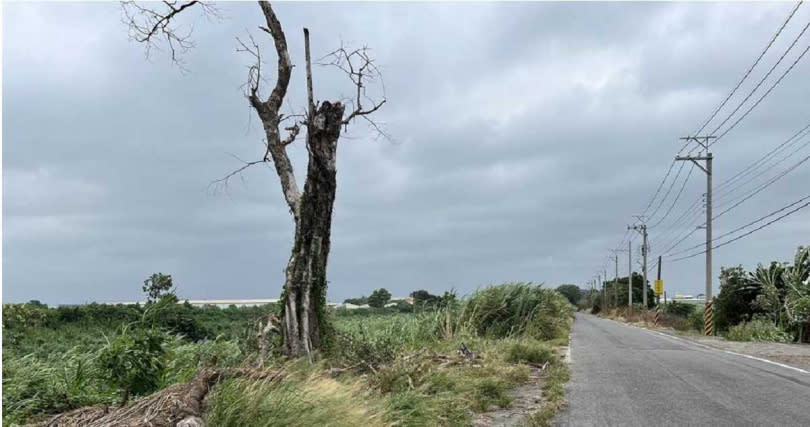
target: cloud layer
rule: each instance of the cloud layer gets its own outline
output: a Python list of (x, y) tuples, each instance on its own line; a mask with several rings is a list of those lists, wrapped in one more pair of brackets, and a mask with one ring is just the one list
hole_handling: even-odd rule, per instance
[[(388, 102), (377, 116), (395, 141), (380, 141), (360, 122), (350, 128), (339, 149), (339, 177), (329, 272), (329, 299), (342, 300), (384, 286), (397, 296), (422, 288), (437, 292), (453, 287), (463, 294), (485, 284), (514, 280), (582, 284), (605, 264), (605, 254), (622, 240), (632, 215), (643, 211), (680, 145), (678, 139), (699, 127), (755, 59), (793, 6), (785, 4), (334, 4), (281, 3), (276, 8), (289, 42), (294, 68), (288, 105), (300, 109), (304, 99), (302, 26), (312, 29), (313, 57), (323, 55), (341, 43), (371, 46), (384, 74)], [(173, 274), (181, 295), (190, 298), (254, 298), (279, 296), (292, 238), (292, 225), (274, 172), (262, 167), (249, 170), (225, 191), (211, 192), (210, 182), (240, 165), (232, 156), (250, 160), (262, 154), (260, 129), (241, 92), (249, 59), (235, 51), (235, 38), (262, 24), (256, 5), (223, 3), (224, 21), (194, 20), (196, 48), (185, 57), (189, 74), (182, 74), (158, 51), (145, 61), (143, 47), (129, 41), (116, 4), (4, 4), (3, 89), (3, 301), (39, 300), (51, 303), (139, 300), (141, 281), (155, 270)], [(809, 123), (810, 57), (799, 64), (757, 109), (715, 148), (717, 180), (728, 178)], [(716, 252), (715, 267), (789, 258), (797, 245), (810, 243), (810, 213), (804, 211)], [(727, 231), (807, 195), (810, 169), (804, 165), (718, 221), (715, 233)], [(663, 266), (669, 292), (703, 291), (703, 257)], [(810, 10), (800, 10), (740, 92), (747, 93), (810, 19)], [(315, 68), (316, 98), (336, 100), (352, 89), (333, 69)], [(673, 219), (705, 190), (704, 177), (696, 169), (672, 213)], [(650, 235), (653, 253), (680, 229), (667, 230), (668, 221)], [(306, 151), (299, 144), (291, 151), (301, 181)], [(810, 35), (797, 42), (797, 51), (806, 48)], [(701, 243), (697, 232), (683, 246)], [(272, 64), (270, 44), (262, 42)], [(806, 147), (794, 159), (810, 154)]]

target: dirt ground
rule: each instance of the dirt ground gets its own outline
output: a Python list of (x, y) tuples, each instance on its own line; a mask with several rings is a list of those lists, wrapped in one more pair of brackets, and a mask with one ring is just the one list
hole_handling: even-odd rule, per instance
[(500, 408), (480, 414), (476, 414), (473, 425), (477, 427), (492, 426), (506, 427), (507, 426), (521, 426), (527, 416), (543, 408), (542, 375), (539, 368), (533, 367), (528, 382), (511, 390), (510, 394), (513, 400), (509, 408)]
[[(509, 408), (498, 408), (494, 410), (475, 415), (473, 425), (477, 427), (491, 426), (506, 427), (521, 426), (525, 423), (526, 417), (542, 409), (545, 402), (542, 389), (543, 373), (541, 368), (532, 366), (528, 382), (511, 390), (512, 403)], [(561, 354), (562, 361), (566, 363), (570, 363), (570, 355), (568, 347), (560, 347), (556, 350)]]

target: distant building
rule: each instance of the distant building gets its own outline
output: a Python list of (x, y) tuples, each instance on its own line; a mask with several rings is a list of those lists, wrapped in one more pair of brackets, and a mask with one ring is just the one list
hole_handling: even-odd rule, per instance
[(705, 304), (705, 295), (703, 294), (693, 295), (677, 293), (669, 299), (669, 302), (687, 303), (694, 304)]
[[(221, 308), (226, 308), (232, 305), (238, 307), (251, 307), (260, 306), (272, 303), (276, 303), (280, 301), (279, 299), (213, 299), (209, 300), (179, 300), (178, 303), (183, 303), (187, 302), (194, 307), (198, 307), (215, 306)], [(145, 304), (145, 302), (121, 302), (119, 303), (109, 303), (112, 305), (121, 304), (126, 305)]]

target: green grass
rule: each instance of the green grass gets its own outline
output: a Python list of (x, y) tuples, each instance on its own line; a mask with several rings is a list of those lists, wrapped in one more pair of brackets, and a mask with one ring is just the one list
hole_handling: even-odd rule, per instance
[(558, 411), (562, 409), (565, 405), (564, 396), (564, 386), (570, 378), (570, 372), (567, 364), (560, 361), (556, 361), (551, 364), (544, 378), (543, 389), (546, 401), (543, 408), (539, 411), (527, 417), (525, 424), (529, 426), (546, 427), (552, 425), (554, 417)]
[(781, 342), (785, 343), (792, 342), (792, 336), (767, 319), (755, 319), (750, 321), (742, 323), (732, 326), (726, 334), (726, 339), (734, 341), (752, 341), (775, 342)]
[[(561, 294), (528, 284), (512, 284), (483, 288), (469, 298), (436, 310), (422, 310), (415, 313), (369, 313), (365, 315), (331, 315), (336, 332), (328, 348), (315, 355), (315, 363), (288, 361), (270, 354), (265, 366), (284, 370), (284, 374), (272, 381), (232, 377), (216, 385), (208, 396), (205, 417), (209, 425), (225, 426), (318, 425), (349, 426), (359, 425), (436, 426), (471, 425), (473, 413), (511, 406), (510, 390), (529, 380), (530, 366), (549, 363), (544, 385), (550, 404), (543, 409), (549, 418), (560, 405), (566, 372), (551, 348), (568, 343), (571, 307)], [(3, 384), (3, 424), (26, 423), (81, 406), (116, 403), (121, 391), (113, 389), (99, 369), (98, 356), (106, 341), (121, 325), (138, 316), (139, 309), (95, 306), (84, 311), (16, 307), (4, 321)], [(189, 381), (202, 366), (251, 366), (256, 361), (255, 322), (266, 315), (267, 309), (181, 309), (180, 314), (193, 316), (181, 321), (196, 331), (215, 331), (217, 335), (196, 341), (166, 329), (165, 358), (159, 387)], [(463, 344), (477, 355), (470, 361), (457, 353)], [(116, 312), (123, 317), (116, 323)]]
[(531, 342), (517, 342), (507, 347), (506, 354), (506, 361), (511, 363), (526, 362), (534, 364), (543, 364), (551, 361), (556, 357), (550, 347), (544, 344), (529, 341)]

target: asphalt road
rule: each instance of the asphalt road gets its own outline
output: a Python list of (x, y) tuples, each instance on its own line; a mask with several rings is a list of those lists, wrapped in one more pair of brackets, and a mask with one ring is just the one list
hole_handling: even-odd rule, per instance
[(567, 408), (557, 416), (556, 425), (563, 426), (810, 426), (810, 374), (700, 346), (650, 331), (579, 313), (571, 334), (571, 379), (566, 387)]

